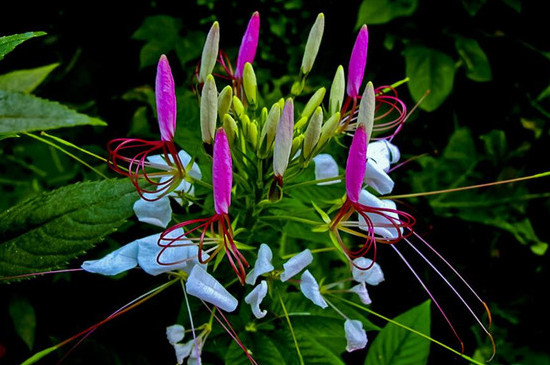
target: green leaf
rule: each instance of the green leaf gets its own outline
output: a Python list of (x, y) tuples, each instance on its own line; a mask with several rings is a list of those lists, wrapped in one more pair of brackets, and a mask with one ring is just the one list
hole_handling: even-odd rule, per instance
[(26, 32), (28, 33), (16, 34), (8, 36), (0, 37), (0, 60), (2, 60), (6, 54), (10, 53), (15, 47), (27, 40), (35, 37), (42, 36), (46, 34), (45, 32)]
[(463, 37), (456, 38), (455, 46), (466, 68), (466, 76), (472, 80), (480, 82), (492, 81), (492, 73), (490, 64), (487, 56), (480, 46), (477, 40)]
[(100, 181), (78, 183), (36, 196), (9, 209), (0, 215), (0, 276), (13, 276), (55, 269), (63, 266), (70, 260), (82, 254), (118, 228), (127, 219), (133, 215), (133, 204), (138, 197), (134, 187), (126, 178)]
[(131, 37), (135, 39), (146, 41), (146, 43), (142, 48), (140, 54), (140, 67), (144, 67), (152, 65), (156, 65), (161, 54), (167, 53), (175, 49), (181, 39), (179, 33), (182, 27), (181, 20), (176, 18), (164, 15), (157, 15), (146, 18), (140, 27)]
[(84, 125), (104, 126), (107, 124), (99, 119), (91, 117), (77, 112), (59, 103), (39, 98), (32, 95), (15, 92), (0, 90), (0, 133), (19, 133)]
[(57, 63), (52, 64), (32, 69), (14, 71), (0, 76), (0, 90), (5, 90), (26, 93), (30, 93), (43, 82), (46, 77), (60, 64)]
[(487, 1), (488, 0), (462, 0), (462, 2), (463, 6), (470, 16), (475, 16), (484, 5)]
[(34, 309), (27, 299), (21, 298), (13, 298), (9, 304), (9, 312), (15, 328), (16, 332), (25, 343), (30, 350), (33, 350), (36, 325), (36, 318)]
[(384, 24), (398, 17), (409, 16), (415, 12), (418, 4), (418, 0), (364, 0), (360, 5), (356, 27), (358, 28), (365, 24), (369, 25), (372, 24)]
[(432, 111), (438, 108), (442, 104), (452, 91), (453, 87), (455, 71), (455, 63), (452, 58), (444, 53), (434, 49), (423, 46), (412, 45), (407, 47), (404, 52), (406, 65), (406, 73), (410, 80), (408, 84), (413, 99), (417, 102), (429, 91), (428, 95), (420, 105), (421, 108), (427, 111)]
[[(289, 363), (285, 358), (291, 350), (288, 350), (288, 346), (293, 346), (289, 343), (285, 343), (284, 347), (277, 341), (277, 337), (260, 332), (246, 333), (238, 335), (241, 339), (247, 347), (247, 348), (252, 350), (252, 356), (259, 364), (272, 365), (284, 365)], [(234, 340), (225, 353), (225, 364), (238, 365), (245, 365), (250, 364), (250, 362), (242, 350)]]
[[(371, 345), (366, 358), (365, 365), (420, 365), (427, 364), (430, 347), (430, 342), (414, 333), (392, 324), (388, 323), (376, 337)], [(395, 321), (418, 331), (426, 335), (430, 336), (430, 300), (423, 303), (394, 318)]]

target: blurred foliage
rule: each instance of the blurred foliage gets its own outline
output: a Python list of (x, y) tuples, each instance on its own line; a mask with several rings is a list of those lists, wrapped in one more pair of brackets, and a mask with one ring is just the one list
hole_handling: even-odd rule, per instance
[[(136, 1), (130, 9), (116, 9), (106, 2), (84, 5), (67, 1), (55, 8), (44, 2), (27, 11), (25, 4), (12, 3), (13, 9), (0, 14), (0, 43), (0, 101), (10, 94), (56, 113), (91, 116), (78, 127), (50, 131), (95, 153), (105, 155), (105, 142), (116, 136), (156, 136), (153, 90), (154, 66), (160, 52), (180, 61), (172, 66), (178, 85), (178, 126), (176, 141), (192, 154), (201, 149), (197, 125), (198, 111), (189, 86), (209, 25), (214, 20), (220, 21), (223, 51), (234, 61), (241, 34), (223, 29), (243, 29), (253, 10), (263, 14), (257, 72), (259, 83), (268, 85), (262, 92), (264, 98), (275, 98), (288, 93), (297, 73), (309, 27), (319, 11), (326, 14), (325, 36), (309, 84), (328, 86), (338, 65), (346, 65), (356, 31), (365, 22), (369, 27), (370, 40), (366, 79), (386, 85), (408, 77), (409, 83), (398, 90), (410, 108), (428, 93), (395, 140), (405, 158), (415, 159), (395, 171), (396, 194), (454, 188), (532, 175), (550, 170), (548, 159), (550, 108), (550, 43), (541, 28), (546, 21), (541, 2), (514, 0), (371, 0), (343, 2), (332, 0), (243, 1), (200, 0), (186, 2), (181, 9), (164, 1)], [(481, 288), (492, 310), (497, 348), (496, 364), (550, 364), (547, 346), (550, 324), (542, 283), (549, 282), (546, 219), (550, 214), (548, 180), (537, 180), (415, 199), (414, 215), (419, 219), (419, 230), (459, 268), (467, 268), (466, 276), (476, 288)], [(76, 328), (86, 328), (95, 319), (143, 292), (143, 277), (133, 277), (124, 288), (111, 279), (74, 276), (44, 279), (2, 289), (0, 304), (0, 349), (7, 348), (6, 360), (15, 361), (32, 348), (51, 346), (51, 337), (63, 339)], [(5, 130), (0, 136), (0, 207), (5, 210), (28, 198), (41, 199), (51, 190), (83, 180), (97, 180), (99, 175), (61, 151), (28, 137), (26, 128)], [(126, 318), (121, 317), (102, 333), (96, 333), (68, 358), (65, 363), (173, 363), (171, 348), (155, 334), (164, 332), (164, 323), (174, 322), (179, 301), (165, 296)], [(411, 288), (411, 276), (397, 267), (377, 290), (373, 309), (394, 316), (425, 300), (423, 292)], [(295, 319), (305, 331), (297, 335), (307, 343), (304, 354), (325, 363), (336, 363), (338, 339), (321, 335), (342, 329), (327, 318), (316, 317)], [(243, 333), (244, 343), (263, 342), (266, 352), (281, 361), (292, 355), (279, 350), (293, 347), (291, 339), (268, 327), (261, 331)], [(244, 360), (234, 343), (225, 351), (222, 331), (212, 343), (222, 343), (218, 354), (205, 362)], [(486, 359), (490, 350), (486, 338), (472, 329), (469, 352), (476, 348), (476, 360)], [(137, 236), (130, 221), (107, 239), (105, 245), (116, 246)], [(316, 234), (298, 231), (295, 224), (288, 223), (281, 237), (292, 235), (318, 242)], [(126, 341), (128, 329), (145, 316), (155, 319), (142, 324), (142, 336)], [(103, 174), (109, 174), (105, 165), (77, 150), (72, 152)], [(440, 364), (449, 357), (432, 348), (428, 363)], [(303, 189), (297, 194), (306, 202), (315, 189)], [(343, 359), (350, 363), (364, 361), (366, 353)], [(297, 215), (307, 217), (315, 213), (297, 205)], [(319, 274), (341, 269), (325, 262)], [(398, 264), (386, 256), (379, 259), (386, 265)], [(56, 299), (56, 304), (44, 302), (44, 295)], [(159, 281), (147, 279), (149, 288)], [(273, 311), (281, 313), (274, 300)], [(80, 315), (69, 315), (77, 308)]]

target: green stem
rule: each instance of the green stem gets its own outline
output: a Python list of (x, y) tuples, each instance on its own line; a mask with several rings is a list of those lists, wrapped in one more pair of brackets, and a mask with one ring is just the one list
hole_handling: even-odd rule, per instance
[(550, 176), (550, 171), (543, 173), (517, 178), (488, 183), (481, 184), (468, 186), (457, 188), (439, 190), (426, 192), (406, 194), (386, 196), (380, 198), (384, 199), (399, 199), (416, 197), (434, 195), (468, 190), (499, 185), (503, 184), (512, 183), (523, 181)]
[(24, 134), (28, 136), (46, 144), (64, 153), (70, 157), (74, 159), (90, 169), (102, 177), (106, 179), (108, 179), (108, 177), (98, 170), (81, 159), (73, 154), (65, 150), (59, 146), (51, 142), (40, 137), (30, 133), (24, 132)]
[(306, 181), (287, 186), (285, 189), (287, 191), (294, 188), (312, 185), (320, 183), (330, 182), (339, 181), (344, 177), (340, 175), (338, 176), (321, 179)]
[(289, 327), (295, 346), (300, 362), (301, 365), (305, 364), (302, 356), (300, 350), (297, 339), (292, 326), (288, 312), (284, 303), (280, 295), (280, 293), (278, 296)]
[(376, 312), (368, 308), (343, 298), (334, 295), (330, 295), (333, 297), (350, 305), (360, 309), (379, 318), (380, 318), (387, 322), (402, 328), (408, 331), (426, 339), (463, 358), (469, 361), (474, 364), (479, 365), (486, 365), (460, 352), (425, 334), (407, 326), (395, 321)]
[(55, 136), (47, 134), (46, 132), (42, 131), (40, 134), (43, 136), (45, 136), (54, 140), (69, 147), (75, 148), (76, 149), (82, 152), (100, 160), (106, 163), (108, 162), (106, 158), (103, 157), (86, 150), (72, 143)]

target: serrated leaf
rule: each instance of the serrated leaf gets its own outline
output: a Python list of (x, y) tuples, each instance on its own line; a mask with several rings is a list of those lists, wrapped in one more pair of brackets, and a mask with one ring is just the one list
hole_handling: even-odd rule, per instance
[(396, 18), (411, 15), (415, 12), (418, 4), (418, 0), (364, 0), (360, 5), (356, 27), (358, 28), (364, 24), (370, 25), (371, 24), (384, 24)]
[[(365, 365), (420, 365), (427, 364), (430, 347), (430, 342), (426, 339), (416, 334), (390, 323), (388, 323), (376, 337), (371, 345), (366, 358)], [(429, 336), (430, 334), (430, 300), (423, 303), (394, 318), (395, 321)]]
[(427, 111), (432, 111), (438, 108), (442, 104), (452, 91), (453, 87), (455, 71), (455, 63), (451, 57), (444, 53), (434, 49), (423, 46), (411, 45), (406, 48), (404, 52), (406, 65), (406, 73), (410, 80), (408, 84), (409, 89), (414, 100), (418, 103), (428, 90), (430, 92), (420, 105), (421, 108)]
[(52, 64), (32, 69), (14, 71), (0, 76), (0, 90), (15, 91), (15, 92), (30, 93), (35, 90), (36, 87), (40, 85), (49, 74), (60, 64), (57, 63)]
[(88, 116), (77, 112), (63, 105), (53, 101), (42, 99), (32, 95), (15, 92), (0, 90), (0, 133), (18, 133), (47, 130), (82, 125), (106, 126), (106, 123), (99, 119)]
[(458, 37), (455, 42), (455, 46), (466, 68), (466, 76), (472, 80), (479, 82), (486, 82), (492, 80), (492, 73), (490, 64), (487, 56), (477, 41), (474, 39), (463, 37)]
[(17, 46), (27, 40), (35, 37), (42, 36), (46, 34), (45, 32), (25, 32), (27, 33), (16, 34), (8, 36), (0, 37), (0, 60), (2, 60), (6, 54), (10, 53)]
[(33, 306), (24, 298), (13, 298), (9, 304), (9, 312), (16, 332), (31, 351), (34, 345), (34, 341), (36, 324), (36, 315)]
[(119, 179), (79, 183), (38, 195), (7, 210), (0, 215), (0, 276), (12, 276), (49, 270), (61, 267), (70, 260), (82, 254), (118, 228), (127, 219), (133, 215), (133, 203), (139, 198), (133, 185), (127, 179)]

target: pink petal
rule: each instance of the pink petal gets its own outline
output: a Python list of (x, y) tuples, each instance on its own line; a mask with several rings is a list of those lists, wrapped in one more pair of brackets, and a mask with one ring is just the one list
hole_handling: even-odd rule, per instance
[(232, 163), (231, 154), (226, 134), (223, 128), (219, 128), (216, 133), (214, 144), (212, 172), (213, 188), (215, 209), (218, 214), (227, 214), (231, 201), (232, 175)]
[(235, 76), (237, 79), (241, 79), (243, 74), (244, 67), (247, 62), (252, 64), (254, 60), (258, 43), (260, 23), (260, 17), (257, 11), (253, 13), (246, 30), (243, 36), (241, 44), (238, 55)]
[(366, 132), (363, 126), (359, 126), (355, 132), (349, 151), (346, 167), (346, 190), (348, 199), (353, 202), (357, 202), (360, 195), (366, 168), (367, 139)]
[(359, 95), (359, 91), (364, 75), (367, 59), (368, 37), (367, 25), (363, 25), (360, 30), (357, 36), (350, 59), (348, 71), (347, 93), (349, 97), (355, 98)]
[(157, 70), (155, 90), (157, 111), (159, 125), (162, 141), (172, 141), (173, 139), (176, 126), (176, 119), (177, 111), (175, 91), (174, 82), (169, 63), (165, 55), (162, 55), (158, 63)]

